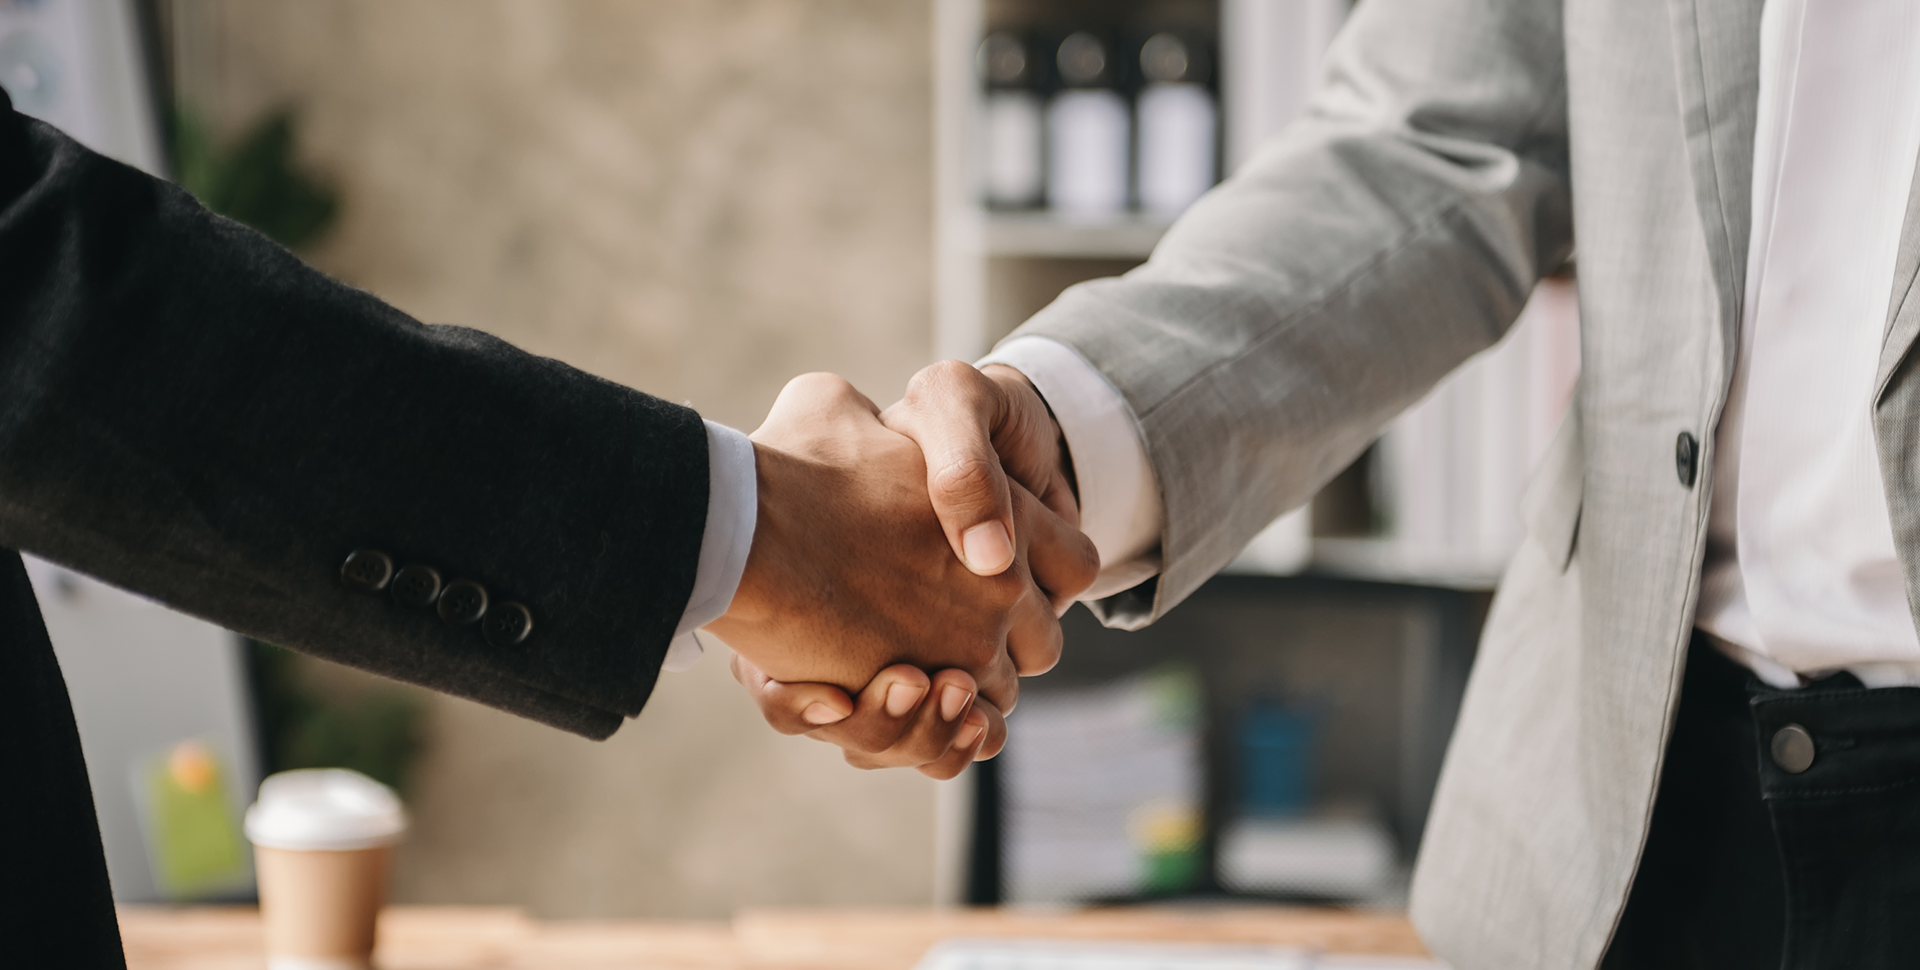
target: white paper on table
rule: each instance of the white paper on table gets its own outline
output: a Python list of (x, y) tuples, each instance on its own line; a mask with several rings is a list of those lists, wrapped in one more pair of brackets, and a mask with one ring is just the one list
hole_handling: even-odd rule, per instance
[(1142, 942), (1091, 940), (980, 938), (956, 938), (939, 942), (921, 959), (914, 970), (1322, 970), (1446, 970), (1446, 964), (1428, 958), (1318, 953), (1300, 948), (1241, 944)]

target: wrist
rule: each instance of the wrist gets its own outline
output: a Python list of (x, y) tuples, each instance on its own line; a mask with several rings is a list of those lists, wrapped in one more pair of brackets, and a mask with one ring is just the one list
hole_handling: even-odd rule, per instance
[[(755, 638), (740, 636), (729, 638), (729, 631), (739, 634), (765, 622), (778, 611), (773, 598), (787, 578), (780, 575), (791, 562), (778, 554), (779, 537), (785, 530), (784, 501), (792, 484), (791, 466), (797, 458), (756, 441), (753, 445), (755, 459), (756, 511), (753, 534), (746, 562), (733, 598), (726, 611), (708, 625), (709, 629), (739, 651), (740, 644), (754, 642)], [(748, 657), (764, 670), (762, 658)]]

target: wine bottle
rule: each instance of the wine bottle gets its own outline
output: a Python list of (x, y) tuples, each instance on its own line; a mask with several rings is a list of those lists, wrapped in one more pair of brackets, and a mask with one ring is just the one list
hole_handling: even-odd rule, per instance
[(1216, 182), (1218, 110), (1214, 97), (1203, 82), (1202, 67), (1189, 44), (1176, 35), (1164, 32), (1153, 35), (1140, 49), (1140, 67), (1147, 84), (1141, 89), (1136, 104), (1139, 128), (1138, 159), (1138, 197), (1143, 211), (1170, 219), (1188, 207)]
[(1014, 33), (996, 32), (985, 38), (978, 51), (978, 71), (985, 89), (981, 110), (979, 170), (984, 203), (995, 208), (1030, 208), (1041, 204), (1044, 190), (1044, 114), (1040, 98), (1034, 88), (1035, 71), (1029, 57), (1029, 45)]
[(1110, 219), (1125, 213), (1130, 189), (1131, 115), (1127, 102), (1112, 87), (1116, 73), (1109, 60), (1107, 45), (1090, 32), (1077, 32), (1065, 38), (1056, 52), (1060, 78), (1067, 87), (1055, 96), (1048, 110), (1048, 202), (1051, 208), (1066, 218), (1091, 220)]

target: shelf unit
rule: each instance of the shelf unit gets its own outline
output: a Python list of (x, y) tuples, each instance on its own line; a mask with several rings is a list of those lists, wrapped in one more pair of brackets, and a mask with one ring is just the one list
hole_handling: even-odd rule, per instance
[[(1025, 11), (1050, 8), (1072, 11), (1101, 5), (1061, 0), (1021, 3), (998, 0), (937, 0), (934, 17), (936, 254), (935, 353), (938, 358), (977, 359), (1020, 320), (992, 319), (988, 262), (996, 260), (1110, 260), (1143, 262), (1167, 227), (1166, 221), (1137, 217), (1094, 223), (1063, 220), (1046, 212), (990, 213), (978, 201), (976, 164), (979, 82), (975, 67), (976, 51), (989, 25), (1019, 19)], [(1136, 7), (1164, 7), (1189, 20), (1211, 20), (1217, 29), (1224, 159), (1229, 170), (1250, 154), (1254, 146), (1297, 115), (1319, 66), (1320, 54), (1343, 18), (1347, 0), (1219, 0), (1218, 4), (1141, 0)]]
[[(933, 30), (935, 137), (935, 356), (975, 361), (1015, 326), (1073, 282), (1121, 273), (1145, 261), (1168, 227), (1168, 220), (1136, 215), (1103, 222), (1071, 221), (1043, 211), (992, 212), (980, 203), (976, 168), (981, 86), (976, 69), (976, 50), (991, 26), (1019, 26), (1023, 20), (1046, 12), (1110, 16), (1117, 5), (1081, 0), (935, 0)], [(1155, 8), (1192, 24), (1205, 21), (1217, 38), (1221, 157), (1228, 172), (1250, 154), (1255, 146), (1298, 114), (1321, 61), (1319, 56), (1345, 16), (1346, 0), (1134, 0), (1134, 8)], [(953, 904), (964, 899), (973, 823), (971, 776), (941, 786), (935, 819), (935, 898)], [(1309, 516), (1304, 509), (1275, 524), (1236, 565), (1242, 572), (1293, 572), (1305, 565)]]

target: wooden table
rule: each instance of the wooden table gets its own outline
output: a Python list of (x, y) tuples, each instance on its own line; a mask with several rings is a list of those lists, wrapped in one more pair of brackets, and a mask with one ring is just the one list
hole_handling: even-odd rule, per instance
[[(1168, 906), (1035, 912), (986, 909), (790, 910), (746, 911), (730, 922), (643, 920), (595, 921), (539, 921), (507, 908), (393, 907), (383, 915), (377, 964), (383, 970), (754, 970), (909, 970), (932, 943), (951, 936), (1000, 936), (1262, 943), (1349, 953), (1421, 955), (1425, 952), (1404, 916), (1321, 908)], [(128, 907), (119, 911), (129, 970), (262, 970), (265, 965), (257, 910), (243, 907)]]

